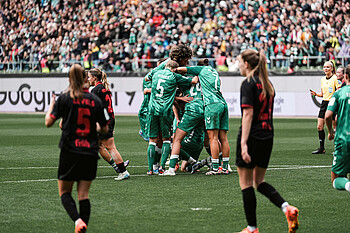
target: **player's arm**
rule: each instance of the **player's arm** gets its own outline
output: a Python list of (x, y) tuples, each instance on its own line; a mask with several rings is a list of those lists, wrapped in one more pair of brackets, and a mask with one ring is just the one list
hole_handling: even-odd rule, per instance
[(96, 128), (97, 132), (107, 133), (108, 131), (108, 124), (102, 127), (100, 125), (97, 121), (96, 124)]
[(180, 121), (178, 109), (174, 104), (172, 107), (175, 118), (176, 118), (177, 124), (177, 126)]
[(57, 119), (52, 114), (53, 109), (56, 102), (55, 97), (56, 99), (56, 95), (54, 94), (52, 94), (52, 99), (51, 97), (50, 105), (48, 111), (45, 116), (45, 124), (47, 127), (51, 127)]
[(328, 138), (329, 140), (333, 140), (334, 138), (334, 131), (332, 125), (332, 123), (333, 111), (329, 110), (327, 110), (325, 115), (326, 125), (329, 133), (328, 134)]
[(187, 73), (187, 68), (185, 67), (180, 67), (176, 68), (175, 72), (180, 74), (183, 75)]
[(251, 162), (251, 158), (249, 154), (248, 153), (248, 148), (247, 143), (251, 128), (252, 121), (253, 117), (253, 112), (254, 112), (252, 107), (245, 107), (243, 108), (242, 125), (241, 145), (241, 150), (242, 158), (246, 163), (250, 163)]
[(180, 101), (188, 103), (193, 100), (193, 97), (189, 97), (188, 93), (186, 96), (180, 96), (182, 97), (176, 96), (175, 99), (176, 101)]
[(146, 88), (143, 90), (144, 94), (144, 95), (148, 94), (152, 94), (151, 93), (152, 88)]

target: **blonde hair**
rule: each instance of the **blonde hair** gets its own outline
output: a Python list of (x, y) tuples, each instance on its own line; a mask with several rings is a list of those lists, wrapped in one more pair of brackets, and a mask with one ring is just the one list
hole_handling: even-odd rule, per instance
[(270, 81), (269, 81), (267, 69), (266, 64), (266, 59), (264, 54), (255, 50), (251, 49), (246, 49), (248, 50), (243, 51), (240, 55), (243, 61), (248, 63), (251, 70), (251, 71), (247, 76), (248, 80), (250, 80), (250, 78), (254, 76), (258, 76), (260, 81), (262, 85), (262, 91), (263, 97), (264, 99), (268, 93), (270, 97), (274, 95), (274, 89)]
[(84, 91), (83, 93), (83, 88), (86, 77), (86, 73), (83, 67), (79, 64), (75, 64), (70, 68), (69, 73), (69, 78), (70, 82), (68, 92), (69, 90), (70, 96), (71, 98), (76, 99), (74, 98), (82, 99), (83, 97)]
[(106, 73), (97, 68), (94, 68), (89, 71), (91, 75), (95, 77), (100, 81), (101, 81), (105, 89), (108, 90), (110, 89), (110, 84), (108, 82)]

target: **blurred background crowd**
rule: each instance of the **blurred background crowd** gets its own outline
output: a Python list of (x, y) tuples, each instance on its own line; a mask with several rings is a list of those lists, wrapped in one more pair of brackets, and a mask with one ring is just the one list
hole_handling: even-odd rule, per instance
[(172, 45), (189, 44), (193, 50), (193, 62), (198, 58), (210, 58), (211, 64), (221, 71), (238, 71), (238, 66), (236, 58), (240, 52), (248, 48), (260, 49), (264, 50), (270, 69), (281, 69), (289, 72), (302, 67), (308, 68), (319, 67), (326, 60), (334, 60), (338, 64), (347, 65), (350, 61), (350, 2), (333, 0), (302, 0), (298, 1), (264, 0), (255, 1), (247, 0), (185, 0), (181, 1), (139, 0), (73, 0), (69, 1), (55, 0), (24, 0), (20, 1), (0, 0), (0, 70), (52, 72), (67, 72), (71, 63), (79, 62), (86, 68), (99, 67), (108, 72), (138, 71), (152, 68), (155, 64), (154, 60), (168, 56)]

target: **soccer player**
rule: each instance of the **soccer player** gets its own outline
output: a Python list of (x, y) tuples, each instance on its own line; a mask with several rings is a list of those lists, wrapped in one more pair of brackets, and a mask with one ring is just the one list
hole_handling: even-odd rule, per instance
[(238, 168), (239, 181), (243, 196), (243, 201), (245, 214), (248, 225), (241, 233), (258, 233), (256, 214), (256, 199), (254, 187), (262, 194), (266, 196), (269, 200), (284, 212), (287, 218), (290, 233), (296, 232), (299, 224), (298, 219), (299, 210), (286, 202), (280, 195), (273, 186), (265, 182), (264, 178), (268, 166), (273, 144), (273, 106), (275, 94), (273, 84), (269, 81), (267, 72), (266, 59), (263, 52), (249, 49), (242, 52), (239, 57), (239, 63), (240, 73), (247, 78), (241, 84), (241, 95), (240, 99), (242, 118), (237, 140), (236, 164)]
[[(138, 114), (140, 126), (141, 128), (139, 132), (139, 134), (144, 140), (148, 142), (149, 141), (148, 132), (148, 111), (149, 103), (151, 92), (151, 85), (152, 85), (151, 81), (146, 81), (147, 78), (149, 74), (147, 74), (145, 78), (143, 80), (143, 85), (144, 99), (142, 103)], [(160, 164), (159, 164), (161, 156), (161, 152), (162, 144), (163, 144), (161, 135), (159, 135), (158, 138), (158, 142), (155, 149), (155, 156), (153, 166), (153, 171), (154, 175), (159, 173), (159, 168)], [(158, 66), (166, 60), (168, 60), (166, 58), (162, 58), (157, 61), (157, 66)]]
[(128, 160), (126, 164), (125, 164), (120, 154), (115, 145), (114, 139), (114, 135), (115, 119), (112, 101), (112, 97), (111, 92), (109, 88), (109, 84), (107, 80), (107, 76), (104, 72), (97, 68), (92, 68), (88, 73), (88, 79), (90, 86), (95, 86), (90, 92), (96, 95), (100, 98), (104, 106), (107, 110), (110, 117), (109, 125), (109, 129), (108, 133), (99, 133), (99, 144), (100, 148), (99, 152), (104, 159), (114, 167), (119, 174), (114, 180), (119, 180), (128, 179), (130, 176), (129, 172), (126, 169), (125, 165), (128, 165)]
[[(205, 175), (228, 174), (228, 168), (230, 148), (227, 138), (227, 132), (229, 128), (228, 115), (228, 109), (227, 104), (220, 90), (220, 81), (219, 76), (216, 70), (210, 66), (197, 66), (193, 67), (181, 67), (177, 68), (177, 72), (190, 75), (198, 76), (202, 91), (204, 103), (204, 117), (206, 130), (209, 138), (213, 169), (205, 174)], [(223, 165), (222, 172), (219, 169), (219, 156), (220, 150), (218, 141), (220, 141), (222, 147), (223, 161)]]
[[(100, 99), (95, 95), (88, 93), (88, 89), (82, 86), (87, 83), (86, 73), (81, 65), (75, 64), (70, 68), (69, 75), (69, 88), (67, 92), (59, 96), (56, 102), (53, 95), (50, 104), (49, 109), (45, 117), (45, 124), (48, 128), (53, 125), (55, 121), (61, 117), (63, 118), (62, 127), (62, 134), (59, 146), (61, 149), (59, 166), (58, 171), (58, 184), (61, 201), (66, 211), (75, 224), (75, 232), (80, 233), (86, 231), (90, 215), (89, 189), (93, 180), (96, 176), (98, 155), (98, 138), (96, 130), (96, 123), (98, 123), (103, 132), (107, 132), (109, 116), (104, 108)], [(71, 194), (74, 182), (77, 181), (77, 188), (79, 204), (79, 213), (77, 210), (76, 204)]]
[(324, 63), (323, 70), (325, 74), (325, 75), (321, 80), (321, 93), (316, 93), (315, 91), (311, 90), (310, 91), (313, 96), (323, 97), (323, 98), (319, 112), (318, 117), (317, 128), (319, 137), (320, 147), (316, 150), (311, 153), (314, 154), (324, 154), (325, 152), (324, 142), (325, 140), (325, 134), (324, 129), (325, 119), (324, 119), (328, 104), (333, 94), (340, 85), (338, 84), (337, 77), (335, 74), (335, 67), (333, 63), (334, 62), (328, 61)]
[[(185, 105), (184, 113), (183, 113), (177, 126), (176, 131), (174, 137), (169, 166), (169, 170), (165, 171), (164, 175), (176, 175), (175, 170), (175, 166), (180, 157), (187, 162), (192, 165), (197, 161), (199, 157), (203, 147), (204, 135), (204, 103), (202, 98), (200, 84), (198, 83), (194, 86), (192, 86), (184, 91), (183, 95), (188, 95), (194, 99)], [(200, 60), (199, 62), (203, 67), (204, 61)]]
[[(350, 180), (346, 177), (350, 172), (350, 138), (349, 134), (350, 130), (350, 64), (345, 69), (344, 77), (346, 85), (339, 90), (334, 93), (329, 103), (326, 113), (326, 124), (329, 132), (328, 137), (330, 141), (334, 139), (335, 149), (333, 156), (334, 157), (333, 162), (331, 174), (332, 183), (334, 188), (338, 190), (346, 190), (350, 193)], [(332, 127), (332, 117), (335, 111), (338, 117), (337, 124), (337, 129), (335, 133)]]
[(178, 66), (177, 62), (169, 60), (166, 65), (164, 70), (160, 70), (153, 75), (148, 77), (152, 82), (152, 90), (149, 105), (149, 132), (148, 136), (150, 137), (147, 155), (148, 153), (148, 174), (151, 175), (152, 173), (155, 152), (155, 148), (158, 138), (157, 138), (160, 132), (163, 138), (161, 169), (164, 169), (166, 160), (170, 152), (170, 138), (172, 134), (171, 129), (173, 118), (172, 108), (175, 97), (175, 93), (177, 85), (181, 90), (181, 87), (186, 87), (191, 84), (195, 84), (198, 82), (198, 78), (187, 78), (175, 73), (173, 73)]

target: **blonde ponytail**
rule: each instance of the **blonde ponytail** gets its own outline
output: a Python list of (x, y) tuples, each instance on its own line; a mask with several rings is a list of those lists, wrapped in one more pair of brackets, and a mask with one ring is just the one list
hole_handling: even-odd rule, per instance
[(107, 76), (105, 72), (101, 71), (102, 72), (101, 81), (106, 90), (109, 90), (110, 88), (110, 84), (108, 83)]

